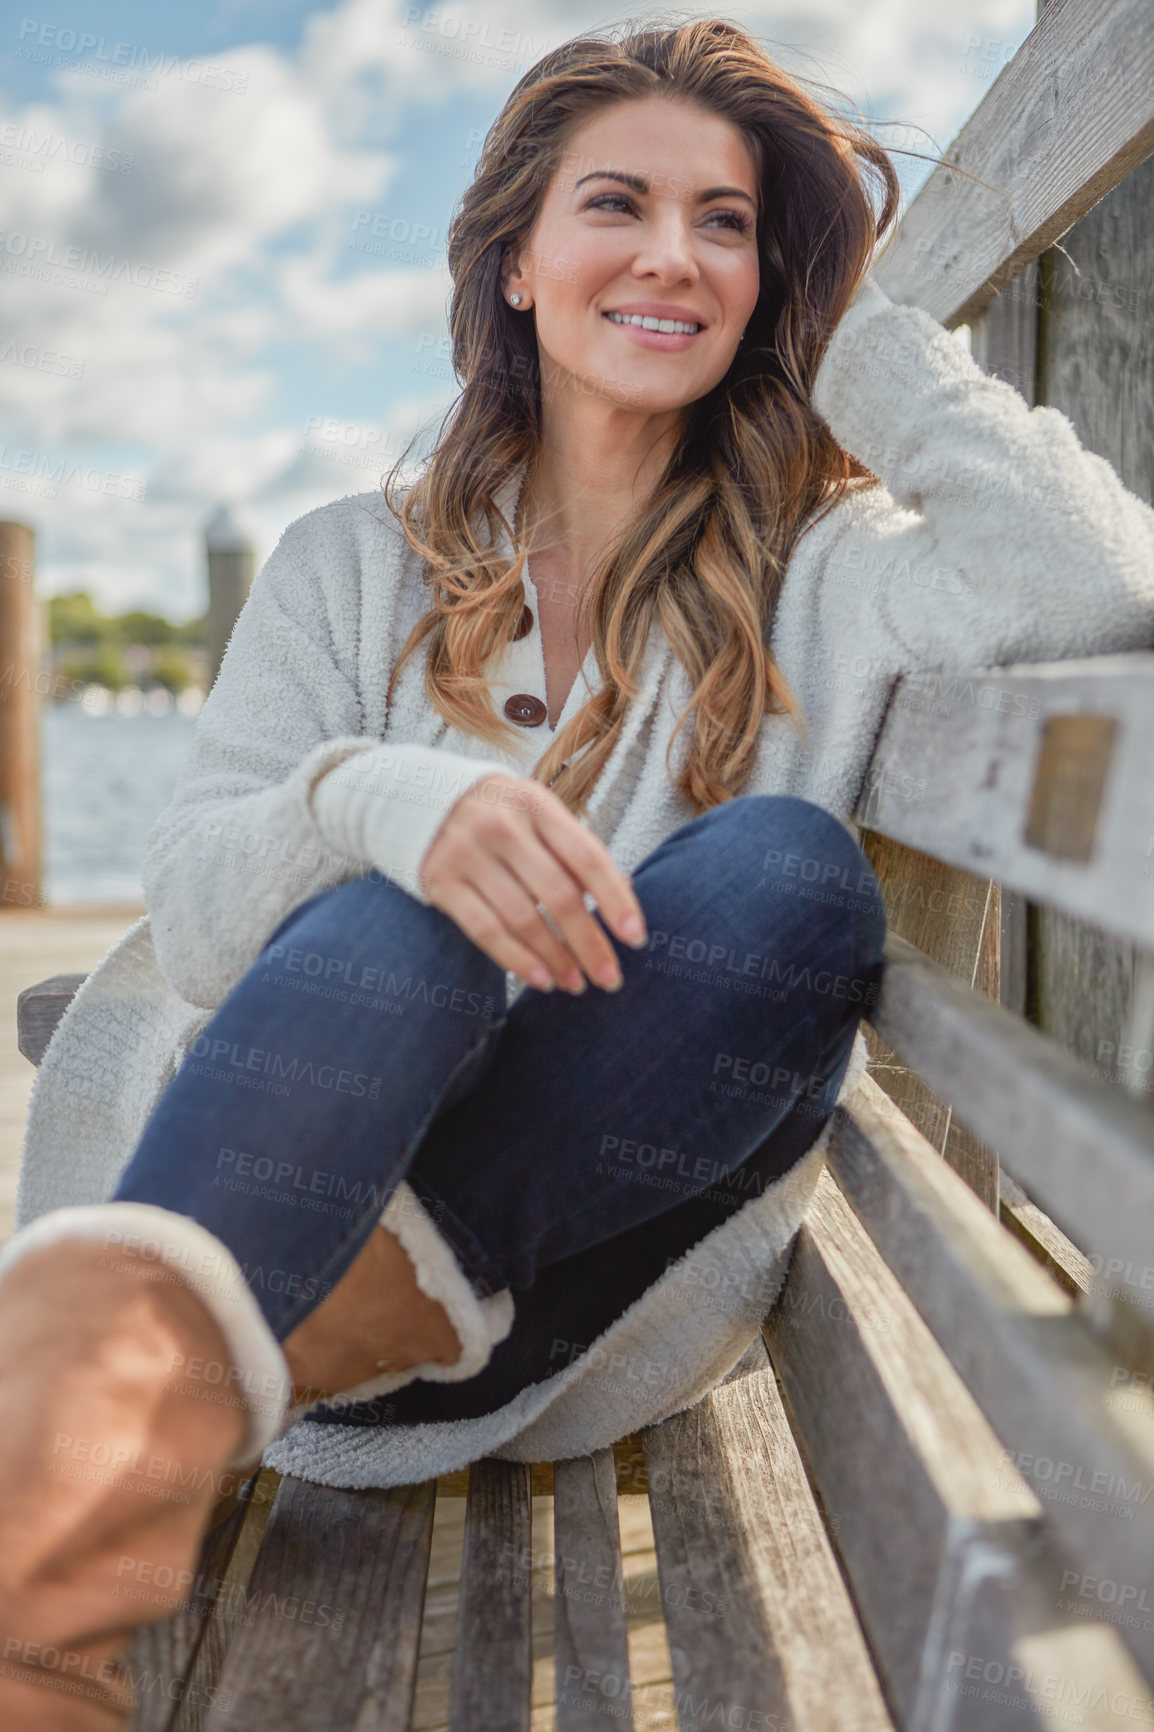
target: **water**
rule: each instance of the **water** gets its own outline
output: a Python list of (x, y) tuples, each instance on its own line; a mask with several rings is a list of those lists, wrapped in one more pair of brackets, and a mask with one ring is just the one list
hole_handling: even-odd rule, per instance
[(140, 871), (149, 829), (169, 801), (192, 742), (195, 718), (174, 711), (166, 715), (88, 715), (76, 704), (44, 704), (41, 716), (42, 790), (45, 843), (44, 900), (50, 905), (144, 902)]

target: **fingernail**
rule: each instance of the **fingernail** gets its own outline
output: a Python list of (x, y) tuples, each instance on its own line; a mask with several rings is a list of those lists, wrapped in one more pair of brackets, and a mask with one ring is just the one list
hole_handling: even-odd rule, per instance
[(622, 934), (628, 942), (636, 946), (647, 942), (644, 925), (641, 919), (635, 914), (630, 914), (623, 920), (621, 928)]
[(554, 984), (552, 978), (544, 968), (537, 968), (530, 971), (528, 978), (531, 985), (540, 990), (551, 991)]
[(607, 991), (618, 991), (623, 983), (622, 977), (619, 971), (608, 969), (598, 974), (598, 982)]

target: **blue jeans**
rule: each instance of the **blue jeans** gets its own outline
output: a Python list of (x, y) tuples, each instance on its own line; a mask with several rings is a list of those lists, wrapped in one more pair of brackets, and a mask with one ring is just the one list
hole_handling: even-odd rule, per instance
[(561, 1368), (557, 1353), (590, 1342), (693, 1245), (803, 1157), (832, 1112), (861, 1016), (879, 993), (886, 922), (880, 891), (865, 855), (838, 818), (799, 797), (742, 796), (685, 822), (652, 851), (632, 874), (650, 941), (637, 951), (609, 935), (625, 980), (617, 994), (590, 985), (582, 996), (525, 988), (507, 1009), (504, 972), (445, 915), (374, 872), (303, 902), (285, 919), (192, 1045), (158, 1103), (114, 1196), (189, 1214), (230, 1247), (278, 1340), (283, 1341), (350, 1268), (401, 1178), (426, 1205), (479, 1296), (512, 1288), (517, 1319), (482, 1373), (459, 1383), (415, 1382), (388, 1396), (332, 1412), (341, 1424), (417, 1423), (482, 1415)]

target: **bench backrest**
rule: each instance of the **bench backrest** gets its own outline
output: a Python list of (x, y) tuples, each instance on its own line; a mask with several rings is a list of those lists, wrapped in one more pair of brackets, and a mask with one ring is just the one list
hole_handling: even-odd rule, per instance
[[(957, 903), (969, 957), (941, 939), (947, 970), (890, 928), (884, 989), (871, 1017), (871, 1049), (885, 1053), (848, 1108), (838, 1108), (827, 1173), (764, 1335), (899, 1725), (909, 1729), (1116, 1723), (1122, 1712), (1154, 1724), (1154, 1118), (1136, 1068), (1110, 1082), (996, 999), (1022, 1007), (1023, 982), (999, 994), (996, 922), (991, 971), (984, 887), (1007, 908), (1057, 910), (1135, 948), (1128, 1038), (1140, 1052), (1154, 1029), (1154, 791), (1147, 744), (1154, 736), (1154, 653), (919, 675), (895, 685), (855, 816), (871, 858), (884, 860), (887, 907)], [(1035, 260), (1154, 150), (1154, 38), (1146, 7), (1124, 0), (1086, 9), (1054, 0), (946, 154), (990, 187), (935, 169), (876, 269), (893, 299), (921, 305), (948, 326), (973, 325), (975, 354), (1033, 398)], [(892, 1088), (942, 1147), (946, 1127), (960, 1121), (977, 1152), (970, 1189), (885, 1091)], [(934, 915), (908, 922), (928, 946)], [(1029, 305), (998, 292), (1030, 283)]]

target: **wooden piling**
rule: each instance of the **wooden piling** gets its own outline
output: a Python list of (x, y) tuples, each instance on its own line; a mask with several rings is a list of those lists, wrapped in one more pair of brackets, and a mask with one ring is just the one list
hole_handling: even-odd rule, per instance
[(35, 541), (33, 528), (17, 521), (0, 521), (0, 911), (37, 906), (42, 902), (42, 833), (40, 799), (40, 615), (35, 589)]

